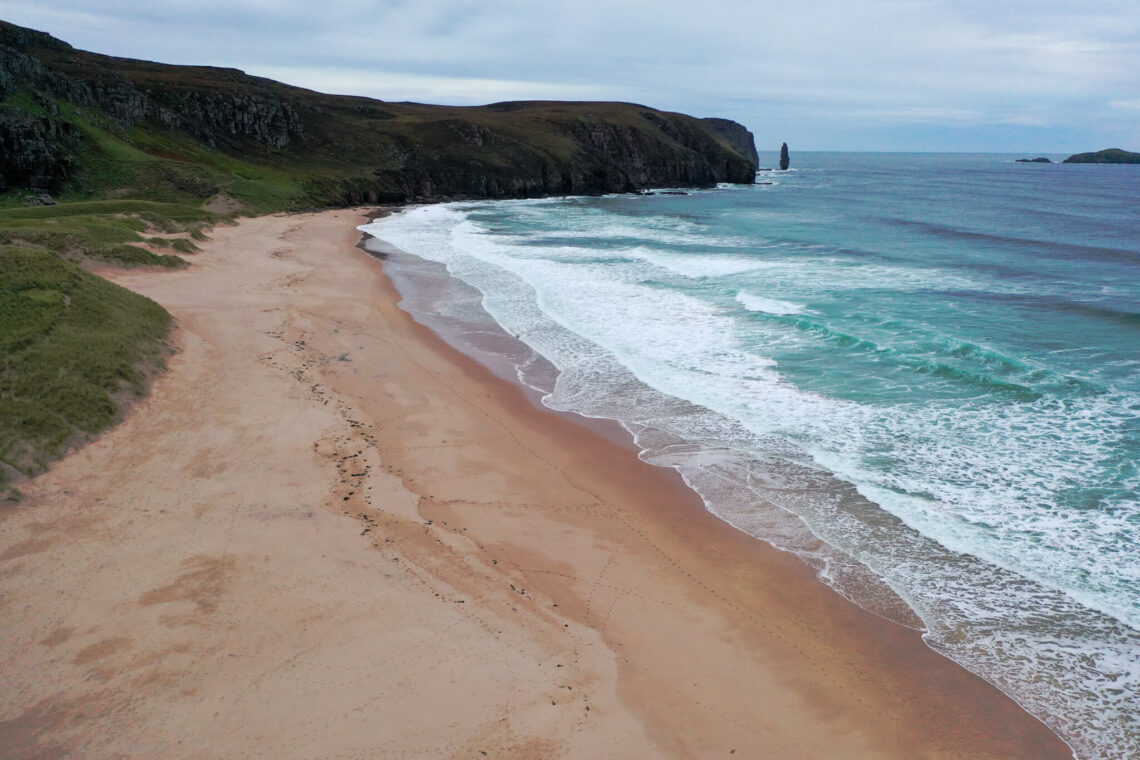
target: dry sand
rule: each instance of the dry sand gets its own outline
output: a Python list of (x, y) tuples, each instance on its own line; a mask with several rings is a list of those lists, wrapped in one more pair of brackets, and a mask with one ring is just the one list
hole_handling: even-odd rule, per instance
[(380, 264), (355, 248), (359, 211), (256, 218), (219, 230), (186, 272), (108, 272), (114, 280), (156, 299), (177, 316), (179, 354), (124, 422), (26, 486), (27, 501), (0, 513), (0, 758), (649, 758), (1068, 758), (1065, 745), (993, 688), (926, 649), (916, 633), (867, 614), (826, 589), (798, 562), (709, 517), (673, 473), (640, 463), (632, 452), (573, 422), (534, 408), (519, 391), (453, 351), (401, 312)]

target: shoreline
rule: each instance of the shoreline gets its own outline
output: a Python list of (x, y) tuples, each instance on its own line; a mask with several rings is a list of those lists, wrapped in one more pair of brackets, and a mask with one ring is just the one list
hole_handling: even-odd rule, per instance
[[(758, 562), (781, 565), (780, 572), (788, 572), (796, 576), (795, 583), (807, 579), (815, 586), (826, 589), (841, 606), (848, 605), (899, 635), (921, 641), (922, 648), (939, 659), (977, 679), (1014, 704), (1030, 719), (1039, 723), (1044, 730), (1064, 742), (1056, 733), (997, 686), (929, 646), (922, 640), (925, 630), (921, 621), (901, 597), (894, 597), (913, 618), (912, 622), (872, 610), (841, 594), (819, 575), (819, 571), (798, 556), (742, 529), (711, 512), (699, 494), (675, 468), (658, 466), (639, 460), (642, 450), (633, 439), (633, 435), (615, 419), (600, 417), (585, 417), (573, 412), (549, 408), (540, 400), (543, 392), (523, 383), (518, 377), (510, 378), (505, 368), (520, 356), (509, 349), (505, 351), (470, 350), (454, 325), (432, 325), (400, 305), (408, 297), (393, 281), (390, 256), (395, 255), (423, 262), (427, 261), (362, 230), (359, 249), (383, 264), (386, 288), (397, 306), (425, 341), (439, 344), (441, 352), (450, 352), (452, 360), (468, 367), (466, 373), (470, 375), (481, 369), (485, 382), (509, 385), (527, 402), (530, 412), (555, 417), (570, 426), (580, 428), (633, 455), (641, 466), (650, 468), (680, 491), (677, 500), (718, 526), (728, 530), (713, 540), (726, 541), (729, 533), (741, 540), (744, 547), (755, 546), (757, 553), (752, 559)], [(530, 347), (509, 334), (495, 322), (503, 341), (514, 344), (540, 358)], [(377, 247), (390, 247), (390, 252), (369, 250), (368, 240), (374, 240)], [(439, 278), (456, 279), (440, 266)], [(406, 209), (384, 210), (382, 215), (397, 214)], [(1075, 757), (1072, 748), (1066, 744), (1067, 757)], [(418, 288), (422, 285), (407, 281), (410, 286)]]
[(261, 217), (219, 230), (183, 273), (112, 273), (112, 279), (157, 299), (178, 317), (181, 352), (124, 422), (29, 483), (26, 502), (0, 515), (0, 573), (7, 624), (0, 647), (12, 683), (0, 704), (0, 751), (14, 759), (66, 751), (102, 755), (190, 757), (202, 747), (230, 757), (272, 750), (277, 757), (364, 756), (590, 757), (1071, 757), (1065, 743), (1001, 692), (925, 646), (919, 634), (864, 611), (820, 582), (810, 567), (713, 517), (676, 472), (645, 464), (632, 450), (545, 408), (397, 308), (400, 296), (378, 261), (356, 249), (355, 210), (341, 210), (289, 217)]
[[(563, 411), (546, 406), (541, 400), (556, 380), (558, 369), (516, 336), (512, 336), (488, 315), (496, 334), (488, 334), (482, 326), (473, 327), (456, 318), (442, 318), (437, 313), (424, 311), (425, 302), (408, 309), (410, 299), (429, 301), (433, 299), (422, 291), (434, 289), (441, 280), (450, 285), (461, 282), (453, 277), (440, 265), (404, 251), (369, 233), (361, 232), (363, 238), (357, 247), (380, 263), (401, 311), (457, 355), (473, 361), (498, 379), (517, 389), (536, 410), (559, 417), (575, 425), (587, 428), (636, 455), (640, 455), (641, 451), (626, 428), (617, 420), (603, 417), (589, 417), (570, 411)], [(518, 363), (536, 360), (541, 365), (531, 371), (527, 382), (519, 378)], [(431, 274), (409, 272), (406, 263), (412, 260), (439, 270)]]

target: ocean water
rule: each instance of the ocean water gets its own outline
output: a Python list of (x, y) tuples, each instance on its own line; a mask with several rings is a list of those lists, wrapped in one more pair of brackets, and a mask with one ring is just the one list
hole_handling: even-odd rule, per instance
[[(677, 468), (713, 513), (748, 533), (801, 556), (837, 591), (873, 611), (922, 630), (927, 644), (997, 685), (1066, 738), (1079, 758), (1140, 758), (1140, 167), (1018, 164), (1009, 155), (798, 154), (790, 172), (760, 172), (756, 186), (728, 186), (692, 193), (445, 204), (413, 208), (361, 228), (455, 277), (456, 287), (421, 308), (475, 327), (495, 323), (530, 347), (531, 355), (516, 362), (519, 379), (539, 389), (550, 408), (618, 421), (630, 432), (648, 463)], [(556, 367), (556, 376), (533, 371), (540, 360)]]

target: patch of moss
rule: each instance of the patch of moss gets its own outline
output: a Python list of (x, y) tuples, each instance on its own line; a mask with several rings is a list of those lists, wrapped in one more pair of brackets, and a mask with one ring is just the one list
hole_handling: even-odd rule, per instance
[(21, 110), (37, 117), (43, 117), (48, 115), (46, 110), (36, 97), (26, 90), (19, 90), (8, 95), (0, 105), (0, 107), (16, 109)]
[(192, 254), (200, 250), (194, 243), (189, 240), (182, 238), (171, 240), (169, 247), (180, 253), (188, 254)]

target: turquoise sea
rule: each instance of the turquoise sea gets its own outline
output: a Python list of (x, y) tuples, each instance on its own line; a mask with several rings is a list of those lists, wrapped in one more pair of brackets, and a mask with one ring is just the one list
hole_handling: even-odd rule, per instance
[(1140, 166), (1019, 164), (1002, 155), (793, 153), (792, 171), (758, 173), (759, 184), (677, 194), (454, 203), (412, 208), (361, 228), (412, 255), (391, 262), (394, 274), (419, 267), (450, 273), (452, 285), (406, 306), (426, 321), (447, 319), (475, 345), (480, 332), (502, 328), (529, 347), (513, 359), (519, 380), (538, 390), (551, 408), (621, 422), (649, 462), (678, 469), (712, 512), (746, 532), (805, 558), (836, 591), (875, 612), (925, 631), (927, 644), (1002, 688), (1066, 739), (1080, 758), (1140, 758)]

